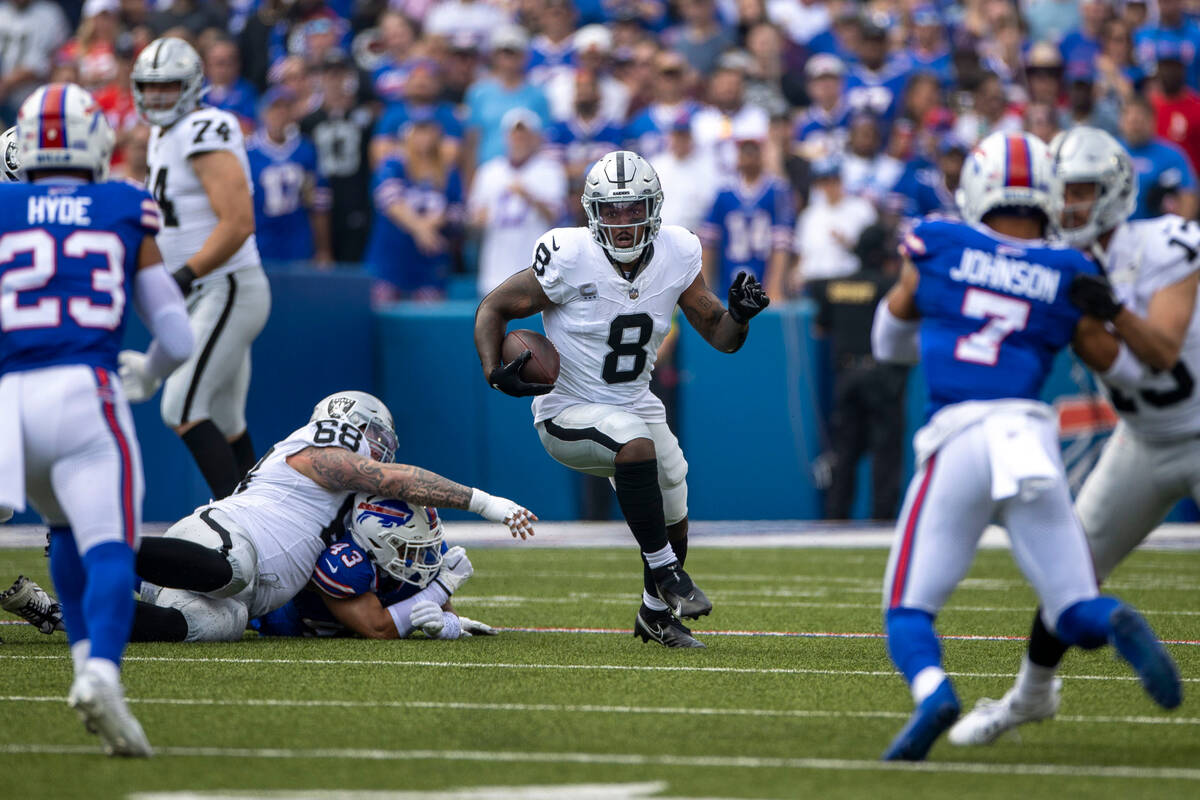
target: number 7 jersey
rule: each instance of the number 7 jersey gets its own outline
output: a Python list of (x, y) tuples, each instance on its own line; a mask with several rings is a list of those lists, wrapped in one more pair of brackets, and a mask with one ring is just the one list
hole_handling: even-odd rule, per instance
[(701, 270), (701, 246), (696, 236), (682, 227), (664, 225), (654, 240), (652, 255), (630, 282), (619, 273), (587, 228), (557, 228), (541, 236), (535, 248), (532, 269), (553, 306), (542, 312), (546, 334), (560, 352), (560, 374), (553, 392), (533, 399), (534, 423), (553, 418), (567, 408), (587, 402), (618, 406), (651, 422), (666, 422), (663, 404), (648, 388), (660, 345), (669, 331), (680, 295), (695, 281)]

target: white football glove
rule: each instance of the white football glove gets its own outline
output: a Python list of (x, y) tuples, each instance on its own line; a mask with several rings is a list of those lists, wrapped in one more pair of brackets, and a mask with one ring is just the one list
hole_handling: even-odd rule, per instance
[(415, 603), (410, 613), (410, 621), (414, 628), (420, 628), (429, 638), (435, 638), (441, 633), (444, 626), (444, 614), (442, 608), (437, 604), (428, 600), (423, 600)]
[(527, 509), (508, 499), (491, 495), (478, 489), (473, 489), (469, 506), (469, 510), (490, 521), (506, 524), (515, 539), (518, 535), (522, 540), (534, 535), (532, 522), (538, 520), (537, 516)]
[(140, 403), (152, 398), (162, 383), (161, 379), (147, 375), (145, 371), (146, 353), (130, 350), (120, 351), (118, 356), (119, 368), (119, 373), (128, 401), (132, 403)]
[(492, 627), (482, 622), (470, 619), (466, 617), (459, 615), (461, 629), (464, 636), (478, 635), (492, 636), (498, 635), (498, 631)]
[(454, 594), (473, 574), (473, 566), (467, 556), (464, 547), (456, 546), (447, 551), (443, 557), (443, 565), (437, 576), (438, 581), (443, 584), (450, 594)]

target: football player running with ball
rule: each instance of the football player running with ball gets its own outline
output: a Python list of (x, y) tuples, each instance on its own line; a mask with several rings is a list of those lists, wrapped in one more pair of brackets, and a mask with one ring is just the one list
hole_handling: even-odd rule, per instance
[[(649, 391), (650, 374), (677, 304), (695, 329), (716, 349), (732, 354), (744, 344), (750, 319), (767, 307), (768, 299), (753, 276), (741, 275), (730, 288), (728, 311), (701, 278), (701, 246), (696, 236), (682, 227), (661, 225), (663, 197), (658, 177), (647, 161), (629, 150), (606, 154), (587, 174), (582, 199), (589, 226), (552, 229), (537, 242), (531, 266), (508, 279), (480, 302), (475, 321), (475, 342), (487, 382), (513, 397), (536, 395), (532, 405), (535, 427), (548, 454), (573, 470), (610, 478), (623, 514), (639, 546), (644, 564), (644, 588), (634, 634), (670, 647), (704, 647), (679, 620), (709, 614), (713, 605), (682, 568), (687, 554), (687, 463), (666, 421), (663, 403)], [(504, 365), (500, 350), (508, 322), (542, 312), (546, 332), (561, 353), (561, 371), (555, 384), (527, 383), (518, 374), (531, 355), (528, 351)]]
[[(1109, 321), (1122, 340), (1120, 364), (1099, 375), (1121, 420), (1075, 500), (1075, 510), (1087, 535), (1098, 580), (1103, 580), (1165, 517), (1173, 505), (1188, 495), (1200, 501), (1200, 395), (1196, 390), (1196, 376), (1200, 374), (1200, 321), (1194, 313), (1200, 281), (1200, 224), (1171, 215), (1146, 220), (1126, 221), (1136, 204), (1137, 185), (1130, 156), (1118, 142), (1100, 129), (1078, 126), (1054, 139), (1052, 146), (1057, 171), (1063, 183), (1062, 237), (1076, 247), (1089, 249), (1104, 269), (1103, 276), (1077, 276), (1071, 288), (1071, 300), (1088, 315)], [(984, 699), (949, 732), (950, 742), (959, 745), (988, 745), (1004, 732), (1023, 723), (1053, 717), (1059, 707), (1061, 682), (1054, 674), (1068, 646), (1046, 628), (1038, 612), (1015, 686), (1000, 701)], [(1125, 370), (1133, 379), (1119, 389), (1111, 372)]]

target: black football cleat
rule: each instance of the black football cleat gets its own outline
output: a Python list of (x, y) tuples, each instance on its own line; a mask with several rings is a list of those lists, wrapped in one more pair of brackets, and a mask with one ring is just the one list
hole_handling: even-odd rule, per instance
[(652, 571), (660, 599), (667, 604), (671, 612), (678, 618), (696, 619), (711, 612), (712, 604), (703, 591), (699, 589), (677, 561)]
[(674, 617), (669, 611), (654, 611), (643, 604), (638, 611), (635, 621), (634, 636), (639, 637), (645, 642), (654, 641), (666, 647), (675, 648), (705, 648), (704, 644), (691, 635), (691, 631)]

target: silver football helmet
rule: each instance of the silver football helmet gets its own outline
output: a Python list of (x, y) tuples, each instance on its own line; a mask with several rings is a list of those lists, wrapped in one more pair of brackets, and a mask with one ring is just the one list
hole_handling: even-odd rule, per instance
[[(1055, 136), (1051, 143), (1051, 153), (1060, 186), (1064, 188), (1066, 183), (1096, 183), (1096, 195), (1083, 224), (1068, 228), (1060, 223), (1060, 237), (1073, 247), (1082, 248), (1091, 246), (1100, 235), (1117, 227), (1133, 213), (1137, 200), (1137, 184), (1131, 158), (1123, 146), (1104, 130), (1086, 126), (1077, 126)], [(1069, 211), (1063, 199), (1060, 212), (1063, 216)]]
[(355, 542), (370, 554), (379, 568), (398, 580), (422, 588), (428, 585), (439, 572), (443, 559), (444, 530), (436, 509), (410, 504), (402, 500), (388, 499), (360, 493), (355, 498), (349, 517), (348, 529)]
[(621, 150), (608, 153), (593, 165), (587, 174), (581, 200), (592, 236), (614, 260), (624, 263), (634, 262), (653, 241), (662, 225), (661, 213), (663, 194), (658, 176), (652, 166), (641, 156), (631, 151)]
[[(163, 37), (153, 41), (142, 50), (135, 62), (131, 74), (132, 92), (136, 107), (142, 118), (152, 125), (169, 126), (196, 108), (199, 104), (205, 91), (202, 61), (193, 47), (184, 40), (172, 37)], [(181, 89), (173, 103), (169, 105), (156, 104), (152, 107), (147, 104), (146, 89), (148, 85), (178, 83)]]
[(20, 164), (18, 154), (18, 146), (17, 129), (14, 125), (0, 135), (0, 149), (3, 157), (2, 176), (4, 182), (20, 182)]
[(393, 462), (398, 445), (392, 415), (383, 402), (370, 394), (358, 391), (342, 391), (329, 396), (319, 401), (310, 417), (310, 423), (326, 420), (349, 423), (366, 437), (374, 460), (386, 463)]

